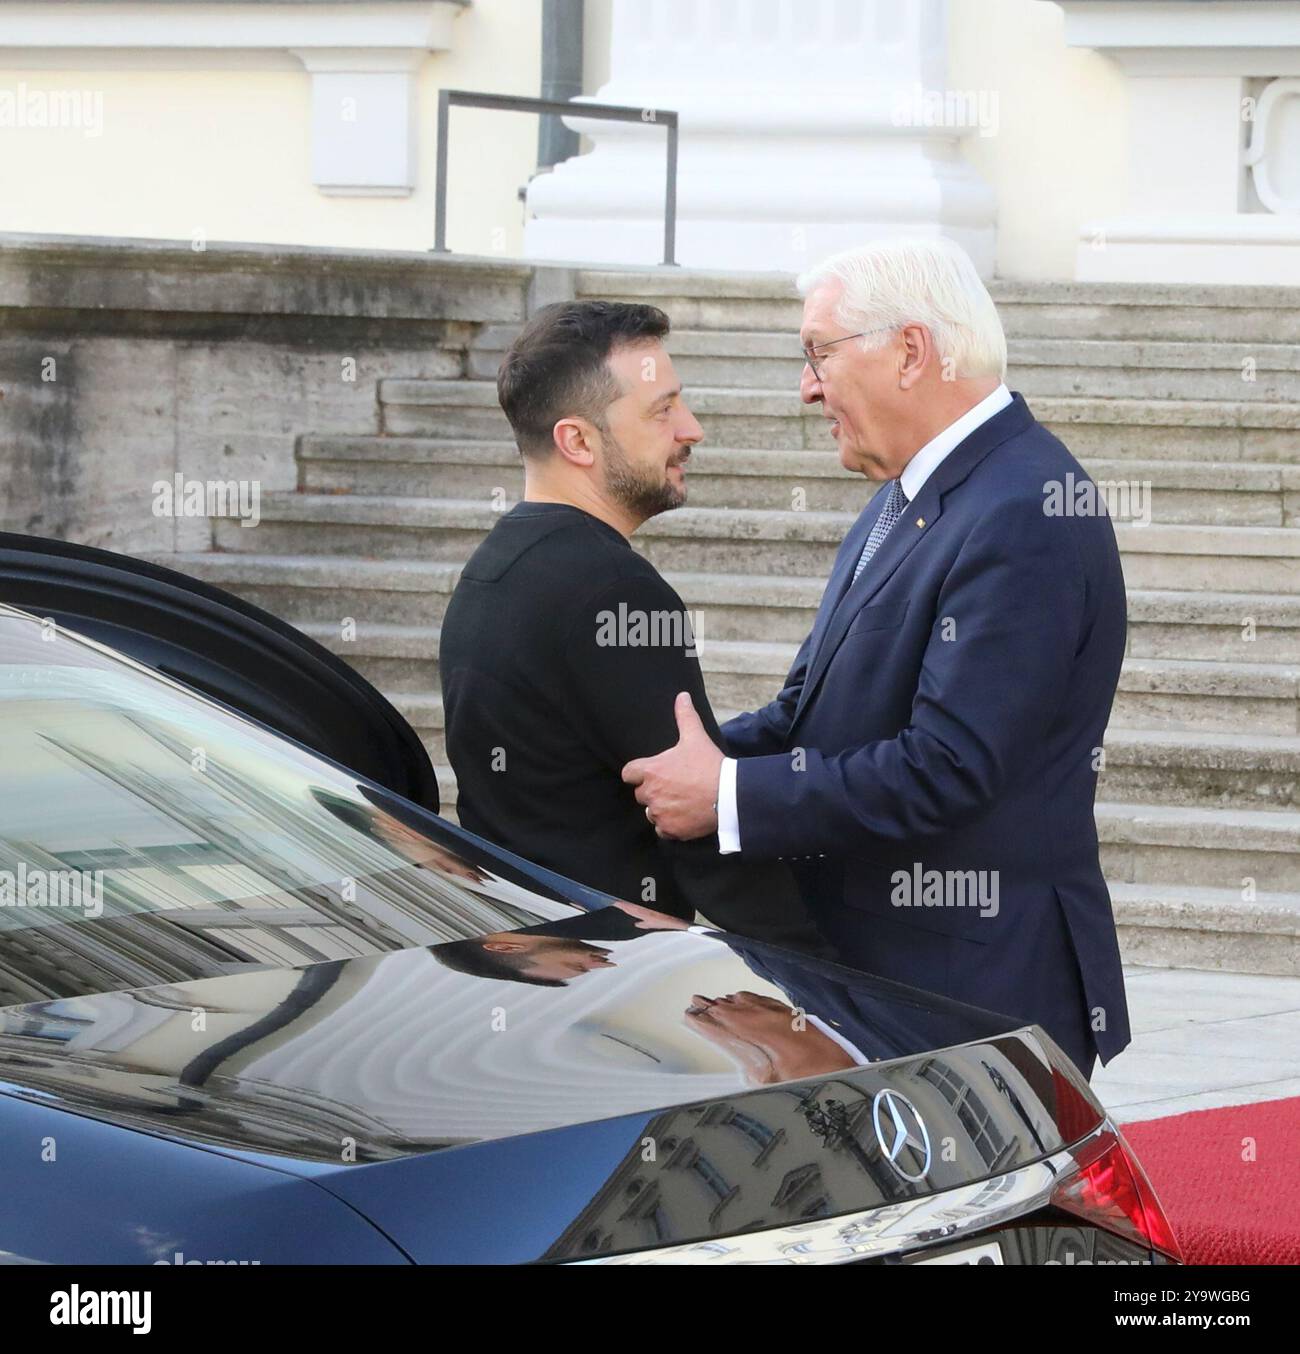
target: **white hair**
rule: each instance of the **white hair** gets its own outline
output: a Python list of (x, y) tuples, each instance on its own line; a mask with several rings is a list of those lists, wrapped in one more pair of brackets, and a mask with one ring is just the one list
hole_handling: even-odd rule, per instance
[[(1007, 358), (1005, 333), (993, 302), (967, 253), (950, 239), (884, 238), (831, 256), (797, 278), (798, 289), (803, 296), (828, 283), (838, 281), (843, 289), (835, 310), (836, 319), (852, 332), (917, 323), (929, 328), (941, 360), (956, 378), (1005, 375)], [(886, 343), (887, 333), (863, 338), (861, 348), (869, 351)]]

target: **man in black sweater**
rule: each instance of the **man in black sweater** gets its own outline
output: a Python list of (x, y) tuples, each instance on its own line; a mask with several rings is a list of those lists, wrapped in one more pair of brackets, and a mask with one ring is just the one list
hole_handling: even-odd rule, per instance
[(548, 305), (529, 322), (505, 356), (498, 375), (498, 397), (516, 435), (525, 470), (525, 500), (503, 515), (463, 570), (442, 625), (440, 663), (448, 751), (458, 782), (458, 813), (463, 826), (513, 852), (612, 895), (690, 920), (698, 910), (710, 923), (736, 933), (827, 953), (783, 864), (754, 865), (718, 853), (716, 838), (679, 843), (660, 839), (620, 773), (625, 762), (675, 745), (674, 697), (686, 692), (712, 738), (719, 739), (695, 651), (696, 628), (675, 590), (628, 543), (644, 520), (685, 502), (686, 461), (703, 432), (688, 408), (662, 341), (670, 328), (665, 314), (652, 306), (593, 301)]

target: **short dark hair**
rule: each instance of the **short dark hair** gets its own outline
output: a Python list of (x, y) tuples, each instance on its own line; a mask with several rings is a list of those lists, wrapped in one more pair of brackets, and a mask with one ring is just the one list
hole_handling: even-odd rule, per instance
[(564, 417), (581, 416), (602, 427), (604, 411), (619, 394), (606, 362), (614, 350), (625, 345), (662, 340), (669, 333), (670, 321), (660, 308), (644, 304), (594, 300), (554, 303), (542, 308), (524, 327), (504, 356), (497, 377), (498, 397), (523, 455), (544, 456), (550, 452), (554, 424)]
[(443, 966), (468, 975), (549, 987), (568, 986), (564, 980), (536, 977), (526, 972), (533, 958), (528, 953), (489, 951), (479, 938), (446, 943), (432, 947), (431, 952)]

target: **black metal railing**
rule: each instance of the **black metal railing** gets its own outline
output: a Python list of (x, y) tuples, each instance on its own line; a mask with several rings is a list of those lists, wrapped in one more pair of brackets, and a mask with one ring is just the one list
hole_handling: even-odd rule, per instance
[(436, 166), (435, 252), (446, 252), (447, 182), (449, 143), (449, 113), (452, 106), (564, 115), (610, 121), (635, 122), (664, 127), (667, 131), (664, 224), (664, 265), (675, 265), (675, 253), (678, 129), (678, 114), (674, 111), (572, 101), (562, 101), (444, 89), (439, 92)]

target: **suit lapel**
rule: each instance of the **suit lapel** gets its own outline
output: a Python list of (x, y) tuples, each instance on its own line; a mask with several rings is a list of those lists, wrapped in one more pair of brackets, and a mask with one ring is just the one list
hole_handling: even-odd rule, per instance
[[(882, 542), (855, 584), (848, 582), (870, 531), (849, 533), (857, 538), (856, 552), (843, 551), (832, 575), (833, 583), (839, 575), (839, 602), (824, 616), (817, 617), (822, 633), (804, 682), (791, 729), (799, 719), (858, 612), (873, 598), (923, 538), (929, 535), (942, 516), (944, 495), (957, 487), (997, 445), (1020, 432), (1034, 420), (1018, 392), (1010, 404), (969, 434), (938, 466)], [(859, 522), (869, 518), (872, 525), (883, 509), (883, 495), (878, 493)], [(881, 505), (874, 514), (870, 512), (879, 499)]]

